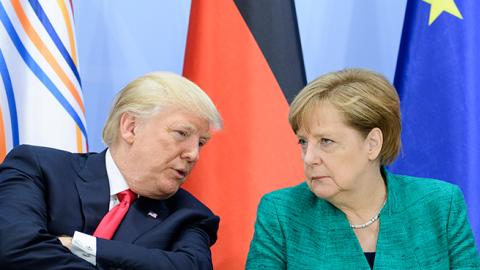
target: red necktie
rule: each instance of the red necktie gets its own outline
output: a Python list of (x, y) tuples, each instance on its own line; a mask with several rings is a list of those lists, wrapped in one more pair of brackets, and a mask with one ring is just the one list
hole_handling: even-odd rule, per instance
[(129, 189), (126, 190), (118, 193), (117, 192), (117, 196), (120, 201), (120, 203), (113, 208), (105, 215), (96, 229), (93, 236), (102, 238), (107, 239), (111, 239), (127, 212), (131, 203), (137, 198), (137, 195)]

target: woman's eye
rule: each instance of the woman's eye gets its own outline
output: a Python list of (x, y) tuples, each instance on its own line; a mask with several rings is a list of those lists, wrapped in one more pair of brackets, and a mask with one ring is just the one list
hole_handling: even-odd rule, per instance
[(205, 145), (206, 143), (206, 141), (200, 140), (199, 143), (199, 147), (201, 147)]
[(298, 144), (302, 146), (305, 146), (307, 143), (305, 139), (298, 139)]
[(327, 145), (332, 143), (335, 141), (326, 138), (322, 138), (321, 140), (321, 144)]

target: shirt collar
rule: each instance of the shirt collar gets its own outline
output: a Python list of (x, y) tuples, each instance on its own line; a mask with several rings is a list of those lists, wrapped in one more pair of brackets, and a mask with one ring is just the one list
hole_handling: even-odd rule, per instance
[(109, 180), (110, 196), (114, 195), (129, 188), (127, 183), (125, 179), (121, 173), (119, 169), (115, 163), (111, 155), (111, 153), (109, 149), (107, 149), (106, 156), (105, 154), (107, 175)]

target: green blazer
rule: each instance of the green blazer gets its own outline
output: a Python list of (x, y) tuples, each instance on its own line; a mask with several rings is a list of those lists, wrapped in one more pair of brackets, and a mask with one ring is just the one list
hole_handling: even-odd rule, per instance
[[(480, 258), (467, 217), (466, 208), (462, 193), (457, 186), (437, 180), (396, 175), (386, 172), (387, 201), (380, 215), (380, 228), (377, 243), (374, 269), (480, 269)], [(306, 183), (297, 186), (276, 191), (265, 195), (261, 200), (258, 210), (254, 236), (250, 246), (246, 269), (370, 269), (360, 245), (343, 212), (325, 200), (318, 198), (311, 192)]]

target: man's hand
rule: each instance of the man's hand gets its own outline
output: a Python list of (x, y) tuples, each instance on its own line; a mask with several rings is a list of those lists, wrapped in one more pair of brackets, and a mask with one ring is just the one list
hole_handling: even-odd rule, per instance
[(72, 237), (64, 235), (63, 236), (59, 236), (58, 238), (62, 244), (62, 245), (66, 247), (70, 250), (72, 250)]

